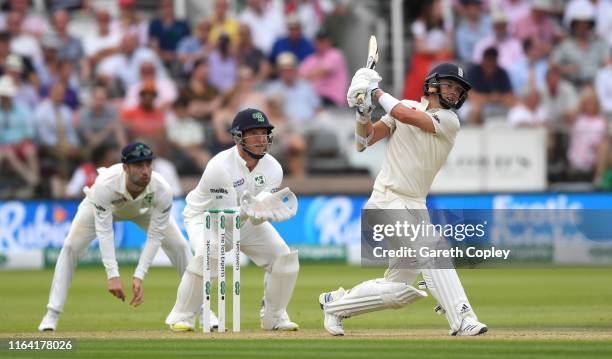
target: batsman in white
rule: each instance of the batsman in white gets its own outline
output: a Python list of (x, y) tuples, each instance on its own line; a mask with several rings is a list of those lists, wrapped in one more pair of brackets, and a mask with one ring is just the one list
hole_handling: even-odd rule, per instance
[[(399, 100), (377, 87), (381, 78), (376, 71), (365, 68), (357, 70), (347, 94), (347, 101), (351, 107), (360, 106), (359, 113), (368, 120), (362, 122), (367, 128), (367, 137), (360, 140), (369, 147), (384, 138), (389, 138), (382, 168), (376, 179), (373, 192), (364, 209), (426, 209), (425, 199), (436, 174), (445, 162), (460, 128), (459, 118), (451, 109), (457, 109), (464, 103), (471, 86), (464, 78), (464, 71), (455, 64), (443, 63), (433, 68), (424, 82), (424, 95), (420, 101)], [(428, 289), (439, 303), (450, 325), (449, 335), (473, 336), (487, 332), (487, 326), (479, 322), (470, 304), (454, 268), (447, 269), (425, 268), (415, 269), (393, 265), (386, 270), (383, 278), (366, 281), (349, 290), (340, 289), (319, 295), (319, 301), (324, 313), (324, 327), (332, 335), (344, 335), (342, 320), (355, 315), (390, 308), (400, 308), (414, 301), (427, 296), (427, 293), (410, 286), (421, 272)], [(373, 107), (372, 98), (376, 98), (387, 114), (379, 121), (374, 124), (369, 120)], [(359, 94), (365, 94), (364, 105), (358, 104)]]
[(130, 303), (136, 307), (143, 302), (144, 294), (143, 280), (153, 259), (161, 246), (181, 276), (192, 257), (189, 244), (182, 235), (175, 221), (170, 215), (172, 204), (172, 190), (165, 180), (157, 173), (152, 171), (153, 151), (144, 143), (131, 143), (122, 150), (122, 164), (116, 164), (110, 167), (98, 169), (99, 175), (91, 188), (84, 188), (86, 196), (79, 206), (57, 261), (46, 313), (38, 329), (42, 331), (55, 330), (66, 300), (79, 257), (84, 254), (90, 243), (97, 237), (101, 255), (108, 279), (108, 292), (125, 302), (125, 297), (115, 255), (113, 221), (131, 221), (147, 232), (147, 238), (132, 280), (133, 298)]
[[(194, 331), (196, 314), (200, 312), (203, 300), (204, 217), (207, 209), (224, 209), (240, 207), (241, 223), (241, 249), (257, 266), (265, 268), (263, 306), (260, 314), (262, 330), (297, 331), (298, 325), (289, 319), (286, 308), (291, 298), (299, 269), (297, 251), (291, 251), (279, 234), (268, 221), (284, 221), (294, 216), (297, 210), (297, 198), (287, 187), (279, 191), (283, 175), (281, 166), (271, 155), (266, 152), (272, 141), (272, 127), (263, 111), (249, 108), (237, 113), (230, 131), (237, 145), (214, 156), (209, 162), (197, 187), (187, 195), (184, 213), (185, 226), (191, 243), (195, 251), (195, 256), (189, 264), (178, 288), (176, 303), (165, 321), (173, 331)], [(211, 278), (217, 278), (218, 242), (215, 223), (211, 243)], [(226, 234), (226, 248), (230, 250), (232, 241), (231, 232)], [(211, 323), (214, 328), (216, 319), (211, 316)]]

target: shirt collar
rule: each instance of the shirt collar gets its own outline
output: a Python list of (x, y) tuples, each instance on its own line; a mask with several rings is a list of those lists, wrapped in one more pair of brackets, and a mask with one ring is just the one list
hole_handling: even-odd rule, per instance
[(236, 145), (232, 148), (233, 156), (235, 157), (235, 161), (242, 167), (240, 168), (247, 168), (246, 163), (246, 161), (240, 156), (237, 145)]
[(120, 189), (119, 191), (122, 196), (123, 194), (123, 197), (131, 199), (134, 199), (130, 193), (127, 189), (126, 183), (127, 179), (125, 171), (122, 169), (121, 175), (120, 178)]
[(427, 110), (429, 104), (429, 100), (424, 96), (422, 96), (421, 99), (420, 105), (422, 110), (425, 111)]

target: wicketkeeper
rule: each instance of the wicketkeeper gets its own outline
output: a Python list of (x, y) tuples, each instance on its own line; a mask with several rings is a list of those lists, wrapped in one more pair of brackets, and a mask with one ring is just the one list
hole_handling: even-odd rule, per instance
[[(242, 225), (240, 229), (241, 249), (256, 265), (265, 269), (263, 305), (260, 315), (262, 329), (290, 331), (298, 329), (298, 325), (291, 321), (286, 311), (298, 275), (299, 265), (297, 251), (291, 251), (279, 234), (268, 221), (284, 221), (294, 216), (297, 210), (297, 198), (288, 188), (280, 189), (283, 174), (281, 166), (271, 155), (266, 152), (272, 141), (272, 126), (263, 112), (256, 109), (247, 109), (237, 113), (232, 124), (231, 133), (237, 145), (218, 154), (210, 160), (197, 187), (187, 195), (184, 219), (190, 241), (195, 251), (195, 256), (189, 264), (178, 288), (176, 303), (165, 321), (173, 331), (193, 331), (195, 326), (195, 319), (201, 308), (203, 300), (203, 268), (205, 219), (205, 211), (209, 209), (240, 209)], [(211, 243), (211, 278), (217, 278), (218, 240), (216, 232), (217, 224), (213, 224)], [(232, 248), (232, 232), (227, 232), (226, 237), (226, 251)], [(215, 328), (219, 321), (211, 314), (211, 326)]]
[[(367, 133), (365, 137), (357, 138), (366, 146), (371, 146), (385, 137), (389, 139), (382, 168), (376, 179), (371, 196), (364, 209), (386, 209), (405, 210), (407, 216), (419, 210), (426, 211), (425, 198), (436, 175), (446, 160), (460, 128), (460, 121), (453, 110), (461, 107), (471, 86), (465, 79), (463, 70), (455, 64), (445, 63), (433, 68), (424, 82), (424, 95), (420, 101), (399, 100), (381, 90), (378, 85), (381, 78), (376, 71), (365, 68), (356, 71), (346, 97), (350, 107), (359, 107), (357, 126), (365, 126), (365, 131), (358, 129), (357, 133)], [(439, 303), (440, 311), (444, 311), (450, 327), (450, 334), (469, 336), (481, 334), (487, 331), (487, 326), (479, 322), (469, 302), (455, 269), (440, 269), (433, 267), (416, 269), (411, 262), (404, 266), (390, 260), (390, 266), (382, 278), (366, 281), (348, 290), (340, 289), (320, 294), (319, 301), (324, 313), (324, 328), (333, 335), (344, 335), (342, 320), (360, 314), (390, 308), (399, 308), (421, 298), (426, 297), (427, 293), (410, 286), (421, 272), (429, 291)], [(374, 98), (387, 113), (380, 121), (374, 124), (370, 121)], [(358, 104), (357, 98), (365, 93), (364, 104)]]
[(133, 298), (130, 303), (136, 307), (143, 302), (144, 294), (143, 280), (160, 245), (181, 276), (192, 256), (188, 243), (182, 235), (175, 221), (170, 215), (172, 204), (172, 190), (166, 181), (157, 173), (152, 171), (153, 151), (144, 143), (134, 143), (125, 147), (122, 151), (121, 164), (116, 164), (110, 167), (98, 169), (99, 175), (91, 188), (85, 187), (86, 196), (79, 206), (57, 261), (46, 313), (38, 329), (42, 331), (55, 330), (66, 300), (78, 259), (85, 253), (89, 245), (94, 239), (98, 237), (100, 252), (108, 280), (108, 292), (125, 302), (125, 296), (115, 255), (113, 221), (131, 221), (147, 232), (147, 238), (132, 280)]

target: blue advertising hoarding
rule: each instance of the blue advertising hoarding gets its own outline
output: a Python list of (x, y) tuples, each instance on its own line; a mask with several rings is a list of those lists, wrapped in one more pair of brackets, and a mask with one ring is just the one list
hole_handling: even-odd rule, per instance
[[(289, 221), (274, 224), (281, 235), (289, 245), (358, 245), (360, 241), (360, 211), (367, 200), (367, 196), (300, 196), (299, 201), (299, 210), (297, 215)], [(1, 201), (0, 206), (0, 252), (5, 252), (52, 248), (60, 248), (70, 227), (71, 220), (76, 212), (79, 201)], [(432, 209), (510, 209), (514, 208), (535, 209), (597, 209), (612, 208), (612, 193), (568, 193), (566, 194), (510, 194), (488, 195), (436, 195), (428, 198), (428, 207)], [(115, 223), (116, 245), (120, 248), (140, 248), (144, 243), (145, 235), (138, 227), (131, 223)], [(183, 199), (176, 199), (173, 209), (173, 215), (182, 228), (181, 212), (185, 204)]]

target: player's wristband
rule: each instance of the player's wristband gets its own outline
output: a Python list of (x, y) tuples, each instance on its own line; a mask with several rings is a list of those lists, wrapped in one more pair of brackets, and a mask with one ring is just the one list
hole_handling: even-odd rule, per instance
[(390, 113), (395, 106), (401, 102), (388, 93), (384, 93), (378, 100), (378, 101), (381, 106), (386, 112), (386, 113)]

